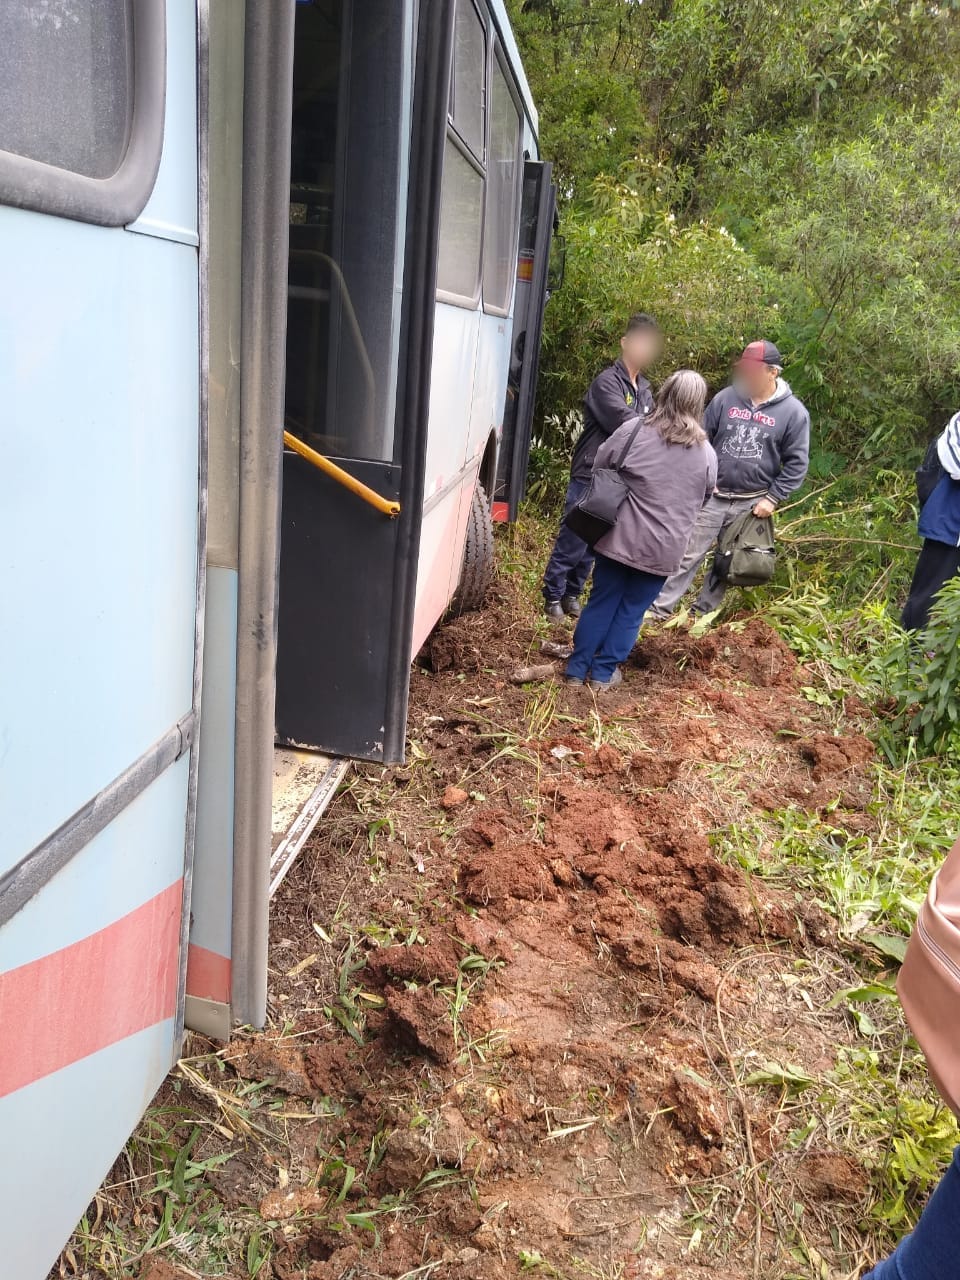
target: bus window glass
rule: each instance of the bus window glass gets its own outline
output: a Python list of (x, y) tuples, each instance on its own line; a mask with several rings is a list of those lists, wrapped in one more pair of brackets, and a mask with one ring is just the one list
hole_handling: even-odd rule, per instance
[(448, 135), (445, 148), (442, 185), (437, 291), (472, 303), (476, 301), (479, 282), (484, 180), (472, 163), (463, 154), (455, 140)]
[(118, 170), (128, 146), (132, 108), (132, 0), (1, 0), (0, 5), (0, 149), (88, 177), (106, 180)]
[(395, 281), (400, 205), (404, 8), (393, 0), (314, 0), (297, 4), (291, 156), (290, 235), (285, 427), (321, 453), (344, 458), (388, 460), (393, 457), (394, 394), (398, 339), (398, 298)]
[(453, 123), (462, 138), (481, 162), (484, 158), (486, 57), (486, 37), (480, 18), (471, 0), (459, 0), (456, 11), (453, 80)]
[(490, 151), (488, 165), (487, 213), (484, 234), (483, 287), (484, 306), (490, 310), (508, 312), (516, 265), (520, 184), (519, 160), (520, 138), (520, 116), (499, 63), (494, 61), (492, 88)]

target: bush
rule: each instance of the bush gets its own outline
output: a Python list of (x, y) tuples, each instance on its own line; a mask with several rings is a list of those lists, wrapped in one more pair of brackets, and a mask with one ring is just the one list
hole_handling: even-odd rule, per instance
[[(714, 157), (714, 170), (700, 195), (709, 204), (714, 192), (717, 212), (777, 277), (781, 319), (778, 333), (789, 359), (791, 384), (809, 406), (820, 440), (863, 465), (908, 455), (941, 425), (960, 402), (960, 244), (957, 237), (955, 186), (960, 166), (960, 95), (952, 88), (922, 112), (898, 110), (874, 115), (853, 138), (839, 139), (810, 124), (739, 140)], [(728, 177), (734, 162), (739, 172), (732, 188)]]
[(960, 575), (948, 581), (939, 594), (932, 610), (929, 626), (920, 636), (905, 643), (908, 656), (907, 674), (900, 690), (902, 705), (900, 722), (923, 749), (944, 751), (960, 748)]
[[(660, 379), (677, 366), (697, 367), (715, 388), (726, 384), (731, 355), (774, 323), (777, 310), (768, 303), (768, 278), (727, 229), (704, 221), (683, 228), (656, 193), (657, 166), (635, 167), (631, 182), (595, 179), (588, 204), (565, 213), (563, 227), (568, 243), (568, 270), (563, 289), (553, 296), (547, 310), (538, 404), (542, 422), (541, 443), (549, 448), (560, 444), (553, 426), (566, 422), (569, 411), (577, 409), (593, 377), (616, 355), (627, 317), (637, 310), (651, 311), (662, 323), (667, 341), (663, 359), (654, 376)], [(639, 178), (646, 178), (647, 194), (641, 194)]]

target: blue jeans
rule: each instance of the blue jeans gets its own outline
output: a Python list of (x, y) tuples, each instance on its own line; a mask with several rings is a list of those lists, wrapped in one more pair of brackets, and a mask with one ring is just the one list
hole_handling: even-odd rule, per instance
[(565, 498), (560, 528), (544, 574), (543, 593), (546, 601), (560, 601), (564, 596), (578, 597), (582, 594), (593, 565), (594, 558), (589, 546), (563, 523), (565, 517), (586, 491), (590, 481), (572, 479), (569, 483)]
[(960, 1272), (958, 1257), (960, 1253), (960, 1147), (951, 1164), (929, 1201), (914, 1232), (901, 1241), (894, 1253), (866, 1276), (863, 1280), (955, 1280)]
[(575, 630), (573, 652), (566, 666), (566, 675), (583, 679), (590, 675), (595, 681), (606, 682), (611, 678), (617, 665), (628, 657), (636, 641), (644, 615), (665, 582), (665, 577), (652, 575), (596, 553), (593, 587), (588, 601)]

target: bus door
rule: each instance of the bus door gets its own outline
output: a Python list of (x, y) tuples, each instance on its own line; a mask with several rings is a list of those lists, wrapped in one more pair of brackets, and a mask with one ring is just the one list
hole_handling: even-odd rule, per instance
[(398, 761), (403, 753), (427, 414), (419, 378), (429, 381), (439, 200), (438, 169), (446, 111), (452, 4), (442, 0), (417, 27), (414, 0), (310, 0), (296, 9), (291, 164), (289, 274), (276, 714), (277, 742), (287, 747), (383, 761)]
[(551, 182), (551, 163), (529, 161), (525, 163), (512, 350), (494, 506), (495, 519), (514, 521), (525, 491), (538, 374), (543, 318), (548, 295), (550, 256), (556, 204), (555, 189)]
[(196, 657), (201, 527), (196, 69), (197, 35), (194, 5), (153, 0), (99, 0), (94, 4), (8, 0), (0, 5), (0, 281), (0, 667), (0, 813), (0, 1233), (5, 1277), (42, 1280), (179, 1052), (181, 1038), (184, 899), (189, 880), (198, 686)]

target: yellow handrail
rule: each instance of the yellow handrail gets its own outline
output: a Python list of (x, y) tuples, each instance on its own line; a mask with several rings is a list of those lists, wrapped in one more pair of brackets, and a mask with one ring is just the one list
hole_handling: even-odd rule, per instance
[(400, 502), (386, 499), (324, 456), (311, 448), (285, 429), (283, 435), (284, 444), (306, 460), (382, 513), (394, 518), (400, 514)]

